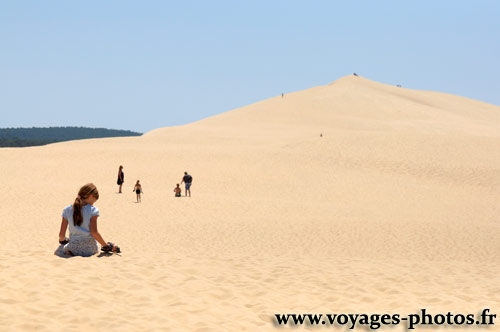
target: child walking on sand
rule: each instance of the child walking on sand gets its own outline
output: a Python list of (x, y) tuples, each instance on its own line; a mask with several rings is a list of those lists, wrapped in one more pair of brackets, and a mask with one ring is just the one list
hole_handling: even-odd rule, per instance
[(139, 180), (138, 179), (133, 190), (134, 191), (136, 192), (137, 198), (137, 202), (141, 202), (141, 193), (143, 193), (142, 188), (142, 187)]
[[(59, 241), (60, 245), (55, 254), (59, 256), (92, 256), (98, 252), (98, 242), (102, 246), (101, 250), (108, 251), (120, 252), (120, 248), (111, 243), (104, 241), (97, 228), (97, 219), (99, 215), (99, 209), (92, 205), (98, 200), (99, 196), (98, 190), (94, 184), (90, 183), (81, 187), (73, 204), (66, 207), (62, 213), (62, 220), (59, 235)], [(69, 228), (69, 241), (65, 236), (67, 228)]]
[(177, 184), (173, 191), (175, 192), (175, 197), (181, 197), (181, 191), (180, 184)]

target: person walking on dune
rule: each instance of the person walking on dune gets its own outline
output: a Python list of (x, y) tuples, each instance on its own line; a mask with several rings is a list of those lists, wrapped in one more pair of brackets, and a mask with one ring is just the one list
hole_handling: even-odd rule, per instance
[(186, 172), (184, 172), (184, 176), (180, 184), (185, 183), (185, 196), (188, 196), (189, 193), (189, 197), (191, 197), (190, 186), (191, 188), (192, 180), (192, 176), (190, 175)]
[(124, 176), (123, 167), (121, 164), (119, 167), (117, 183), (119, 186), (119, 193), (122, 193), (122, 186), (124, 182)]
[[(73, 204), (68, 206), (63, 210), (59, 238), (60, 245), (55, 254), (59, 256), (82, 256), (86, 257), (94, 255), (98, 252), (98, 242), (102, 246), (101, 250), (109, 252), (109, 251), (120, 252), (120, 248), (111, 243), (104, 241), (97, 228), (97, 219), (99, 215), (99, 209), (92, 205), (99, 199), (99, 192), (94, 184), (90, 183), (81, 187)], [(67, 228), (69, 228), (69, 239), (65, 237)]]
[(138, 203), (141, 202), (141, 193), (143, 193), (142, 188), (142, 187), (139, 180), (138, 179), (134, 187), (133, 191), (135, 191), (137, 196), (137, 201)]

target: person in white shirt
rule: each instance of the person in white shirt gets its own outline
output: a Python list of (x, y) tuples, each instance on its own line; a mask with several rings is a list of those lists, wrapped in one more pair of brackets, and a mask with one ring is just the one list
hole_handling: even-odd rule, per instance
[[(62, 213), (62, 218), (59, 236), (59, 243), (61, 244), (55, 253), (56, 255), (85, 256), (92, 256), (98, 252), (98, 243), (101, 244), (103, 251), (119, 251), (120, 248), (110, 243), (106, 243), (100, 234), (97, 229), (97, 219), (99, 215), (99, 209), (92, 205), (98, 200), (99, 196), (98, 190), (94, 184), (90, 183), (81, 187), (75, 200), (73, 205), (66, 206)], [(66, 237), (66, 231), (69, 227), (69, 241)]]

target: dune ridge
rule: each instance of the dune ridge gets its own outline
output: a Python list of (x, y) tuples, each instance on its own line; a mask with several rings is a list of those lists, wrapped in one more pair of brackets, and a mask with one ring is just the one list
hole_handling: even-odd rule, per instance
[[(0, 171), (6, 175), (0, 195), (1, 234), (0, 249), (0, 331), (103, 331), (111, 329), (133, 331), (276, 331), (272, 318), (274, 313), (386, 312), (406, 314), (425, 307), (437, 313), (452, 311), (473, 314), (486, 307), (499, 314), (500, 216), (500, 107), (443, 93), (405, 89), (378, 83), (361, 77), (347, 76), (330, 84), (271, 98), (248, 106), (182, 126), (156, 129), (140, 137), (83, 140), (22, 149), (0, 149)], [(80, 186), (88, 182), (96, 183), (101, 196), (95, 205), (100, 209), (99, 228), (106, 241), (115, 241), (124, 249), (121, 256), (62, 259), (51, 254), (55, 250), (62, 209), (73, 201)], [(172, 190), (187, 170), (193, 177), (192, 198), (174, 198)], [(119, 165), (124, 165), (125, 177), (124, 194), (117, 195), (116, 176)], [(144, 186), (143, 203), (136, 204), (132, 187), (138, 178)], [(404, 331), (402, 324), (391, 330)]]

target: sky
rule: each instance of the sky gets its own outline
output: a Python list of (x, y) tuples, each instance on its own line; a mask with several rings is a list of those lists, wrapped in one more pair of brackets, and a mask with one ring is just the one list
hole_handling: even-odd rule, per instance
[(500, 105), (500, 1), (425, 0), (419, 1), (332, 1), (259, 0), (197, 1), (132, 1), (122, 0), (50, 1), (0, 0), (0, 128), (14, 127), (85, 126), (146, 132), (156, 128), (186, 124), (279, 95), (327, 84), (354, 72), (371, 80), (416, 89), (449, 93)]

